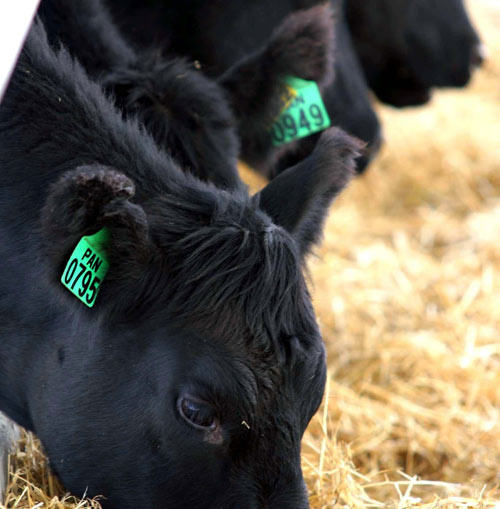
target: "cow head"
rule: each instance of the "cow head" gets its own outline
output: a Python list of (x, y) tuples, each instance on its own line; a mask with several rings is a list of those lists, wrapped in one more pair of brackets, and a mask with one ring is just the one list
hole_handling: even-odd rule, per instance
[[(91, 165), (71, 170), (52, 186), (42, 216), (44, 250), (62, 318), (54, 325), (44, 363), (38, 362), (33, 374), (30, 413), (53, 466), (67, 488), (78, 494), (105, 495), (104, 506), (118, 508), (308, 508), (300, 464), (300, 442), (306, 426), (322, 401), (325, 379), (325, 354), (302, 271), (305, 256), (318, 239), (330, 203), (352, 175), (360, 143), (335, 128), (325, 131), (310, 158), (281, 174), (252, 199), (234, 195), (185, 177), (183, 186), (170, 179), (168, 191), (154, 191), (156, 184), (134, 182), (120, 169)], [(108, 256), (111, 267), (93, 309), (86, 308), (57, 282), (68, 256), (80, 237), (106, 226), (110, 233)]]
[(474, 68), (480, 65), (484, 57), (484, 49), (469, 19), (462, 0), (445, 0), (438, 2), (431, 0), (346, 0), (346, 14), (356, 49), (359, 55), (370, 86), (382, 101), (397, 106), (419, 105), (429, 101), (432, 87), (461, 87), (467, 84)]

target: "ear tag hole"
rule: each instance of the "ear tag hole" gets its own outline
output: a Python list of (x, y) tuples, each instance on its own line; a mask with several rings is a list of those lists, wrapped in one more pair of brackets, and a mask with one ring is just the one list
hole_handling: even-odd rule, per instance
[(316, 82), (293, 77), (289, 77), (285, 79), (288, 91), (284, 99), (285, 107), (277, 120), (274, 124), (271, 131), (273, 146), (279, 146), (324, 130), (330, 126), (331, 122), (325, 107), (318, 87)]
[(89, 307), (93, 307), (100, 287), (105, 276), (109, 268), (109, 264), (106, 254), (106, 247), (109, 241), (109, 229), (103, 228), (94, 235), (82, 237), (70, 257), (61, 277), (61, 283), (74, 295), (82, 302)]

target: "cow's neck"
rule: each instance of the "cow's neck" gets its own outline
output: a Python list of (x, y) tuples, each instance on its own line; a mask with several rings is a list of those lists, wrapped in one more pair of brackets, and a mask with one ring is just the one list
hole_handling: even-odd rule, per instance
[(30, 352), (27, 351), (27, 345), (22, 341), (16, 340), (15, 335), (1, 336), (0, 353), (0, 411), (2, 411), (12, 419), (27, 429), (31, 429), (31, 419), (29, 413), (29, 407), (27, 401), (27, 393), (26, 389), (30, 375), (31, 361), (32, 357)]
[(29, 397), (34, 383), (40, 384), (40, 375), (47, 358), (54, 346), (54, 332), (57, 326), (53, 317), (44, 314), (37, 317), (21, 317), (12, 313), (10, 320), (8, 316), (0, 326), (0, 409), (16, 422), (28, 429), (32, 429)]

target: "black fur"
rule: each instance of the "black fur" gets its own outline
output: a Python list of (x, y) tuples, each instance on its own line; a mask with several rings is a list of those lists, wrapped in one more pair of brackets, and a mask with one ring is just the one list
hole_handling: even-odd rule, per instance
[[(52, 466), (68, 489), (78, 495), (105, 495), (105, 508), (272, 508), (302, 509), (308, 506), (300, 465), (300, 439), (310, 419), (320, 404), (325, 382), (325, 356), (302, 271), (305, 255), (319, 236), (328, 205), (352, 174), (359, 144), (335, 129), (324, 132), (312, 157), (251, 199), (242, 189), (229, 193), (183, 172), (169, 155), (160, 150), (134, 119), (124, 119), (64, 48), (54, 53), (39, 22), (34, 23), (0, 109), (0, 254), (0, 410), (40, 436)], [(57, 281), (72, 249), (82, 236), (93, 233), (105, 225), (110, 231), (108, 257), (111, 265), (94, 308), (88, 309)], [(215, 415), (213, 427), (194, 427), (180, 410), (184, 401), (203, 406), (204, 416)], [(296, 189), (282, 209), (278, 202), (291, 185)]]
[(479, 37), (472, 26), (462, 0), (346, 0), (346, 13), (354, 44), (363, 66), (368, 82), (380, 100), (399, 107), (424, 104), (430, 99), (432, 87), (460, 87), (466, 85), (470, 78), (472, 70), (482, 62)]

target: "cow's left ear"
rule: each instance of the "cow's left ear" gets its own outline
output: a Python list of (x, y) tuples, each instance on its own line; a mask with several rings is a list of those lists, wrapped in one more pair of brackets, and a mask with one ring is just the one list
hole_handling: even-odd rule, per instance
[(285, 78), (291, 76), (314, 81), (322, 88), (330, 83), (333, 77), (334, 61), (334, 25), (330, 4), (322, 4), (306, 10), (300, 10), (289, 15), (273, 33), (266, 45), (235, 64), (218, 79), (218, 83), (226, 90), (234, 113), (238, 122), (238, 131), (242, 144), (242, 158), (253, 167), (266, 173), (265, 162), (276, 149), (272, 146), (270, 128), (285, 106), (287, 89)]
[(259, 200), (259, 207), (269, 215), (275, 224), (279, 225), (292, 234), (303, 256), (310, 251), (312, 244), (317, 243), (321, 235), (329, 207), (335, 198), (347, 184), (355, 173), (355, 160), (361, 153), (365, 143), (334, 127), (325, 131), (321, 136), (312, 154), (297, 165), (284, 171), (269, 183), (254, 199)]
[(49, 271), (56, 279), (60, 278), (69, 256), (82, 237), (94, 234), (106, 226), (110, 233), (109, 245), (107, 249), (109, 261), (114, 273), (120, 272), (123, 277), (140, 277), (141, 266), (147, 263), (152, 250), (149, 238), (147, 217), (142, 208), (131, 201), (135, 193), (135, 185), (129, 177), (109, 167), (95, 164), (79, 167), (64, 174), (51, 186), (42, 213), (42, 242), (44, 255), (49, 261)]

